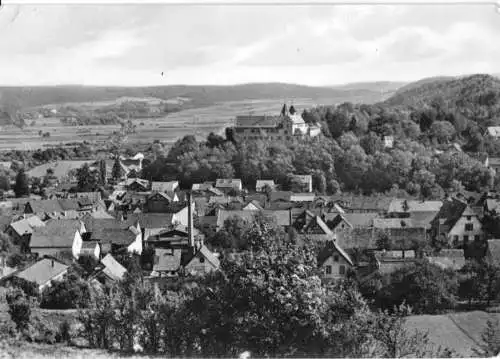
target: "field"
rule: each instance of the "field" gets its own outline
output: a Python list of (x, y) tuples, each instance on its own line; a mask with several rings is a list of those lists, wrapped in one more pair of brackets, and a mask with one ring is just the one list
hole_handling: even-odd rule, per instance
[[(279, 100), (252, 100), (220, 103), (212, 106), (190, 109), (170, 114), (164, 118), (131, 119), (137, 127), (136, 133), (128, 136), (128, 143), (151, 143), (155, 140), (159, 140), (165, 143), (173, 143), (179, 138), (189, 134), (195, 135), (199, 138), (204, 138), (211, 132), (222, 134), (225, 127), (231, 125), (236, 115), (241, 114), (279, 114), (283, 103)], [(67, 143), (89, 141), (105, 142), (113, 132), (119, 129), (120, 125), (67, 126), (63, 126), (57, 118), (36, 119), (34, 126), (29, 124), (23, 129), (12, 126), (5, 126), (0, 129), (0, 150), (32, 150)], [(310, 108), (318, 103), (310, 99), (294, 99), (294, 105), (299, 112), (306, 108)], [(39, 136), (40, 131), (50, 133), (50, 137), (43, 137)]]

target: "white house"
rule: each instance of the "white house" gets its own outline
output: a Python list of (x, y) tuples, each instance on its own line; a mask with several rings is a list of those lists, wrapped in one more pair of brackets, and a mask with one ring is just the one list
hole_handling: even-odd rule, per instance
[(332, 280), (344, 278), (347, 274), (349, 268), (353, 268), (354, 264), (352, 260), (349, 256), (341, 247), (337, 245), (335, 241), (329, 241), (326, 246), (324, 250), (320, 254), (318, 260), (318, 264), (322, 271), (322, 278), (328, 280)]

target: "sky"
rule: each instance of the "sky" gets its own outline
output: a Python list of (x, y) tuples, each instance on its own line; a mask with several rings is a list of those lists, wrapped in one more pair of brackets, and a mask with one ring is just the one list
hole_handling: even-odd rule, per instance
[(493, 5), (353, 5), (279, 6), (156, 5), (4, 5), (0, 11), (0, 85), (29, 86), (69, 84), (115, 86), (135, 86), (185, 84), (219, 85), (256, 82), (281, 82), (320, 86), (369, 81), (412, 81), (432, 76), (484, 73), (500, 73), (500, 15)]

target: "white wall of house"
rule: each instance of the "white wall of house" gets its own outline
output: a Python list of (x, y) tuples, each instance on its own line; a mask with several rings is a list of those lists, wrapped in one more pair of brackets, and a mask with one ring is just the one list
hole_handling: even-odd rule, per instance
[(143, 245), (142, 244), (142, 233), (139, 231), (133, 243), (131, 244), (127, 247), (127, 251), (130, 253), (133, 253), (142, 254)]
[(345, 258), (338, 253), (335, 253), (325, 261), (321, 267), (322, 273), (323, 278), (328, 279), (339, 279), (345, 277), (346, 274), (351, 265), (345, 259)]
[(193, 274), (204, 274), (213, 271), (217, 269), (207, 260), (202, 256), (196, 256), (186, 265), (185, 269), (188, 273)]
[(51, 282), (54, 281), (58, 281), (62, 280), (67, 273), (67, 270), (64, 271), (47, 282), (39, 286), (39, 291), (41, 292), (46, 288), (51, 286)]
[(74, 239), (73, 240), (72, 249), (73, 257), (76, 259), (78, 259), (82, 248), (83, 242), (83, 240), (81, 236), (79, 231), (75, 231)]
[[(456, 241), (458, 241), (458, 243), (462, 243), (466, 238), (470, 242), (475, 240), (476, 236), (480, 236), (479, 239), (482, 239), (483, 233), (482, 226), (480, 222), (476, 216), (462, 216), (451, 229), (448, 234), (449, 243), (452, 244)], [(472, 225), (472, 229), (470, 228)]]

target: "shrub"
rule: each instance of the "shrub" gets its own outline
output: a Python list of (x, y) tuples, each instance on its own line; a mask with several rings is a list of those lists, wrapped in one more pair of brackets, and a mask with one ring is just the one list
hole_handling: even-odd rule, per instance
[(56, 282), (51, 286), (45, 289), (42, 295), (42, 300), (40, 304), (40, 308), (55, 309), (70, 309), (83, 308), (87, 307), (90, 300), (90, 291), (88, 285), (79, 277), (73, 273), (68, 276), (65, 280)]
[(30, 320), (31, 312), (31, 304), (29, 300), (25, 294), (22, 290), (16, 288), (12, 292), (8, 293), (6, 298), (9, 308), (8, 312), (11, 317), (12, 321), (16, 324), (16, 328), (20, 331), (27, 329)]
[(56, 338), (58, 342), (69, 342), (71, 339), (71, 327), (68, 321), (66, 320), (59, 325), (59, 329)]

